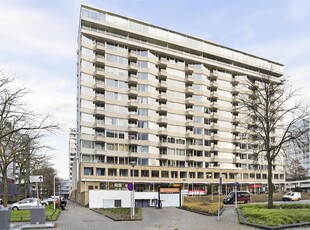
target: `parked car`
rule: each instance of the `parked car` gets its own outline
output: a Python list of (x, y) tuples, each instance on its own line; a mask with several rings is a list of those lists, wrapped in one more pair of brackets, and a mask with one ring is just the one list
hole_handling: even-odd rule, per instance
[(3, 201), (1, 197), (0, 199), (0, 205), (4, 204), (3, 203)]
[(54, 203), (54, 201), (57, 202), (59, 198), (58, 196), (52, 196), (49, 198), (43, 200), (46, 202), (48, 202), (49, 205)]
[(235, 194), (237, 194), (237, 201), (238, 203), (243, 202), (241, 203), (246, 203), (250, 202), (250, 192), (246, 191), (236, 191), (238, 192), (232, 191), (234, 192), (231, 192), (228, 196), (224, 198), (223, 202), (225, 203), (223, 204), (234, 204), (235, 202)]
[(41, 203), (41, 205), (46, 206), (50, 205), (50, 203), (48, 201), (44, 200), (42, 200)]
[(36, 198), (27, 198), (25, 199), (24, 199), (18, 202), (12, 204), (11, 207), (12, 210), (29, 209), (32, 207), (42, 206), (41, 200)]
[(285, 194), (282, 198), (283, 201), (294, 201), (298, 200), (297, 201), (301, 200), (301, 196), (300, 192), (289, 192)]

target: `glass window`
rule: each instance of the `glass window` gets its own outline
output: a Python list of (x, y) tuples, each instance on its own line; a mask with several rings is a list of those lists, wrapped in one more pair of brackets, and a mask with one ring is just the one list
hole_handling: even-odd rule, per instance
[(96, 175), (99, 176), (104, 176), (105, 174), (105, 168), (96, 168)]
[(84, 167), (84, 175), (93, 175), (93, 168), (88, 167)]

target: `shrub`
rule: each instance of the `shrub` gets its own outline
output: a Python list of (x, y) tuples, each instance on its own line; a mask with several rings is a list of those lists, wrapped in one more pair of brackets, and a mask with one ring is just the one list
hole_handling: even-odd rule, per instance
[[(216, 215), (218, 212), (218, 203), (214, 202), (215, 203), (208, 203), (204, 202), (206, 203), (187, 203), (183, 204), (183, 206), (186, 210), (187, 209), (210, 215)], [(223, 206), (223, 203), (220, 203), (220, 207), (222, 210)]]

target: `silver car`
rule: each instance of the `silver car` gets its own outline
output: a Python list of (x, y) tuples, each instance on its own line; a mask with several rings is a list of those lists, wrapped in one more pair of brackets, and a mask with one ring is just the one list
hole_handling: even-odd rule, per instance
[(29, 209), (33, 207), (41, 206), (42, 204), (41, 205), (41, 200), (36, 198), (27, 198), (25, 199), (24, 199), (16, 203), (12, 204), (11, 208), (12, 210)]

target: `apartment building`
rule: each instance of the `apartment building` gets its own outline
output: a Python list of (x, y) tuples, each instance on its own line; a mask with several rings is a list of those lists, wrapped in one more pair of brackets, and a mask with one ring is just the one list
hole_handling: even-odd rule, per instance
[[(245, 189), (265, 188), (267, 183), (266, 161), (258, 165), (253, 163), (252, 156), (253, 150), (249, 143), (241, 139), (243, 129), (238, 125), (245, 112), (238, 109), (238, 95), (249, 89), (246, 84), (248, 78), (259, 80), (259, 73), (266, 73), (276, 80), (283, 75), (283, 66), (279, 63), (219, 45), (215, 43), (102, 10), (83, 5), (81, 9), (78, 42), (77, 101), (77, 165), (79, 170), (77, 188), (74, 195), (79, 203), (88, 204), (88, 191), (92, 189), (115, 190), (127, 190), (127, 184), (131, 181), (134, 171), (135, 187), (136, 191), (156, 191), (160, 185), (178, 185), (190, 190), (205, 189), (209, 185), (218, 184), (221, 176), (224, 190), (228, 192), (236, 180)], [(274, 167), (274, 181), (279, 190), (284, 188), (285, 176), (281, 164)], [(138, 164), (131, 167), (131, 161)], [(271, 71), (267, 72), (266, 65)]]

